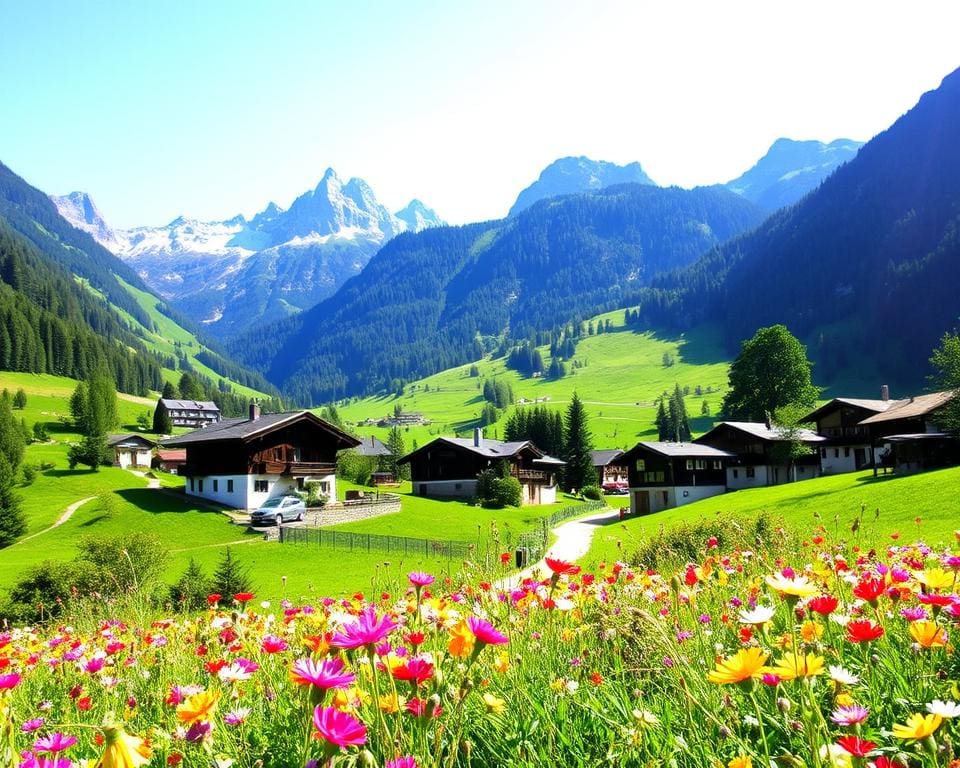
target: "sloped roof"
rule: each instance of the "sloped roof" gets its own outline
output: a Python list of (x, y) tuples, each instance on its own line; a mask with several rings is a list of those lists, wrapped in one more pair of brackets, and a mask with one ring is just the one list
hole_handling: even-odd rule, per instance
[(479, 446), (475, 445), (474, 438), (439, 437), (429, 443), (408, 454), (400, 459), (401, 463), (408, 462), (412, 456), (428, 449), (439, 443), (443, 443), (490, 459), (503, 458), (512, 458), (525, 448), (529, 448), (536, 454), (536, 458), (540, 459), (544, 458), (544, 454), (529, 441), (520, 441), (506, 442), (485, 438), (481, 440)]
[(136, 443), (145, 444), (151, 447), (157, 445), (154, 441), (142, 435), (134, 433), (125, 433), (116, 435), (108, 436), (107, 441), (107, 445), (113, 447)]
[(392, 455), (387, 445), (374, 436), (362, 437), (360, 443), (355, 449), (357, 453), (363, 456), (370, 456), (374, 457), (381, 456), (387, 456)]
[(867, 425), (901, 419), (913, 418), (925, 416), (941, 407), (951, 400), (955, 393), (951, 391), (942, 391), (897, 401), (889, 408), (885, 412), (876, 414), (861, 421), (860, 425)]
[[(783, 439), (776, 428), (763, 422), (743, 422), (723, 421), (708, 432), (695, 439), (695, 442), (700, 442), (724, 426), (728, 427), (765, 441), (779, 442)], [(808, 429), (799, 429), (798, 434), (799, 439), (804, 442), (822, 442), (827, 439)]]
[(163, 404), (168, 409), (197, 410), (215, 411), (219, 412), (219, 408), (213, 401), (198, 401), (192, 400), (170, 399), (161, 398), (159, 402)]
[(733, 458), (735, 454), (708, 446), (686, 442), (687, 443), (651, 441), (641, 441), (631, 451), (641, 447), (664, 456), (671, 457), (725, 458)]
[(875, 414), (884, 412), (899, 401), (893, 400), (845, 398), (839, 397), (831, 400), (803, 417), (802, 421), (814, 421), (831, 409), (836, 405), (846, 405), (871, 411)]
[(156, 453), (156, 457), (162, 461), (186, 461), (186, 449), (158, 449)]
[(272, 414), (263, 414), (253, 420), (245, 417), (224, 419), (188, 433), (170, 438), (163, 442), (164, 447), (183, 447), (197, 444), (227, 441), (248, 441), (292, 423), (303, 420), (309, 421), (331, 433), (346, 447), (356, 447), (360, 441), (308, 411), (296, 411)]
[(603, 449), (591, 451), (591, 459), (594, 467), (602, 467), (607, 466), (613, 463), (622, 456), (624, 452), (618, 449)]

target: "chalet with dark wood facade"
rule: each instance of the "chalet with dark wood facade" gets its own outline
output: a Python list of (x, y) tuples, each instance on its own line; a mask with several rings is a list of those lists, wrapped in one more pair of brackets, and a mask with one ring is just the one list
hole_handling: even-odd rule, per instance
[(508, 462), (511, 475), (521, 482), (523, 505), (551, 504), (556, 501), (557, 486), (554, 472), (565, 462), (546, 455), (529, 441), (505, 442), (484, 438), (481, 430), (477, 428), (472, 439), (440, 437), (401, 458), (400, 463), (410, 463), (413, 494), (427, 497), (472, 497), (476, 495), (477, 477), (481, 471), (496, 467), (501, 460)]
[(885, 411), (866, 418), (860, 424), (867, 429), (870, 443), (875, 453), (874, 472), (879, 468), (890, 469), (899, 474), (903, 474), (960, 464), (960, 440), (957, 436), (944, 432), (939, 426), (938, 415), (956, 394), (950, 391), (927, 394), (896, 401)]
[(339, 449), (357, 447), (359, 441), (308, 411), (261, 415), (259, 406), (251, 404), (249, 417), (224, 419), (201, 429), (164, 441), (166, 447), (187, 449), (187, 461), (181, 472), (186, 478), (186, 494), (204, 498), (238, 509), (255, 509), (269, 498), (298, 490), (307, 482), (320, 482), (321, 490), (332, 499), (336, 498), (336, 456)]
[(591, 450), (591, 457), (593, 465), (597, 473), (598, 485), (608, 492), (621, 488), (626, 489), (628, 485), (628, 466), (621, 460), (624, 452), (618, 449)]
[(213, 401), (199, 401), (162, 398), (158, 401), (157, 408), (166, 411), (173, 426), (196, 428), (220, 421), (222, 415), (219, 408)]
[(816, 424), (816, 433), (825, 439), (819, 446), (820, 472), (825, 475), (856, 471), (871, 466), (873, 462), (873, 453), (868, 427), (862, 424), (864, 420), (888, 410), (896, 401), (889, 400), (888, 391), (884, 386), (882, 399), (836, 398), (813, 411), (802, 419)]
[(627, 466), (631, 514), (646, 514), (684, 505), (695, 501), (724, 493), (726, 489), (726, 465), (737, 458), (734, 454), (710, 446), (693, 443), (658, 442), (641, 442), (620, 456), (619, 461)]
[(722, 422), (692, 442), (708, 446), (736, 455), (726, 466), (726, 486), (728, 490), (775, 485), (818, 476), (820, 472), (819, 446), (826, 440), (809, 429), (799, 430), (800, 440), (810, 448), (810, 454), (794, 461), (792, 467), (780, 457), (779, 452), (786, 441), (777, 429), (767, 424), (748, 422)]

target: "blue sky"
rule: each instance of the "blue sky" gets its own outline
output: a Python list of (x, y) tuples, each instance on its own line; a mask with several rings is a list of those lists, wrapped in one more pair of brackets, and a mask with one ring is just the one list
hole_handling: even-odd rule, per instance
[(253, 214), (272, 200), (286, 207), (296, 195), (316, 185), (329, 165), (345, 178), (359, 175), (394, 211), (416, 196), (454, 223), (504, 216), (518, 193), (554, 158), (574, 154), (623, 163), (637, 160), (658, 183), (686, 186), (730, 180), (755, 162), (777, 137), (866, 139), (884, 129), (959, 64), (960, 2), (734, 0), (451, 2), (98, 2), (0, 1), (0, 99), (0, 161), (46, 192), (89, 191), (112, 226), (159, 225), (182, 214), (206, 220)]

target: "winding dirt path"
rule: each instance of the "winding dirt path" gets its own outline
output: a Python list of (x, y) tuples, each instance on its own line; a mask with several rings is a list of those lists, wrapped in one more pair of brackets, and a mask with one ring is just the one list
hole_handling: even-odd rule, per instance
[(69, 520), (72, 515), (83, 505), (92, 500), (96, 497), (92, 496), (75, 502), (69, 505), (65, 510), (51, 526), (21, 539), (17, 543), (22, 543), (51, 531), (62, 525)]
[[(551, 531), (557, 537), (544, 556), (572, 562), (582, 557), (588, 552), (594, 533), (598, 527), (620, 522), (619, 510), (607, 508), (596, 513), (561, 524)], [(500, 589), (510, 589), (515, 587), (538, 570), (542, 575), (548, 571), (544, 560), (540, 560), (522, 571), (499, 581), (496, 586)]]

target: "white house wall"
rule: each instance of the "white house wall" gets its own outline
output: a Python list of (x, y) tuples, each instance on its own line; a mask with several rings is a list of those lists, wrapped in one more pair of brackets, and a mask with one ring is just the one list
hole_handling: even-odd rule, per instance
[(475, 496), (477, 483), (476, 479), (462, 479), (458, 480), (416, 481), (412, 484), (414, 495), (428, 497), (462, 497), (471, 498)]
[(640, 514), (643, 506), (637, 497), (647, 492), (649, 500), (649, 513), (654, 513), (692, 503), (696, 501), (725, 493), (727, 489), (721, 485), (707, 485), (703, 486), (667, 486), (634, 488), (630, 489), (631, 514)]
[(869, 464), (870, 448), (867, 444), (846, 446), (826, 447), (820, 448), (820, 460), (821, 472), (825, 475), (846, 473), (857, 471), (855, 456), (856, 449), (861, 449), (865, 451), (865, 456)]
[[(194, 496), (216, 502), (233, 509), (257, 509), (269, 498), (298, 492), (297, 479), (289, 476), (259, 474), (257, 475), (241, 475), (197, 476), (186, 479), (186, 492), (188, 496)], [(328, 494), (330, 499), (336, 499), (336, 477), (332, 475), (310, 478), (311, 482), (326, 483), (329, 490)], [(266, 481), (266, 491), (256, 489), (258, 481)], [(232, 481), (232, 492), (228, 490)]]

